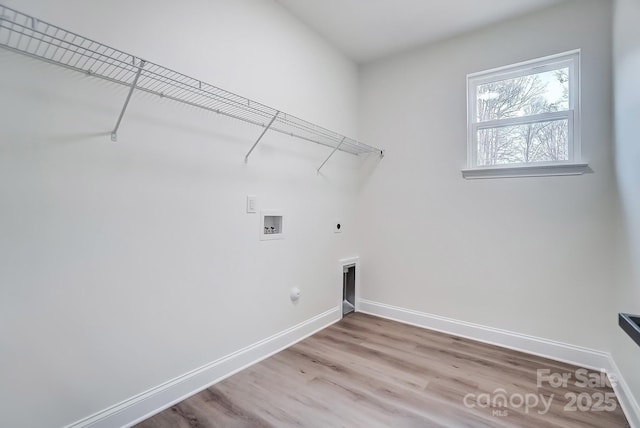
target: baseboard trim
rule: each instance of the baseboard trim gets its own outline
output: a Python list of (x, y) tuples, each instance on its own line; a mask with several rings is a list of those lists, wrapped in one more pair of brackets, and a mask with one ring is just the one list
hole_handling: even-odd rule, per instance
[(360, 311), (366, 313), (458, 336), (527, 353), (597, 370), (607, 367), (609, 354), (603, 352), (580, 347), (500, 329), (480, 325), (416, 311), (366, 300), (360, 300)]
[(430, 314), (367, 300), (359, 299), (357, 310), (360, 312), (416, 326), (515, 350), (595, 370), (604, 370), (609, 374), (615, 376), (616, 382), (614, 389), (618, 397), (621, 406), (632, 428), (640, 428), (640, 408), (614, 361), (609, 353), (527, 335)]
[(640, 428), (640, 406), (625, 380), (616, 364), (614, 359), (610, 355), (610, 369), (608, 373), (616, 375), (616, 381), (613, 386), (621, 406), (632, 428)]
[(167, 408), (254, 364), (279, 352), (338, 321), (342, 318), (341, 308), (333, 308), (297, 325), (221, 358), (113, 406), (65, 427), (66, 428), (99, 428), (130, 427)]

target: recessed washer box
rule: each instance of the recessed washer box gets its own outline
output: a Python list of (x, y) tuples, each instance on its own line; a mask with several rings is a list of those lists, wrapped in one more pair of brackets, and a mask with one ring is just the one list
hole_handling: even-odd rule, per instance
[(260, 240), (277, 240), (284, 239), (284, 217), (281, 212), (273, 211), (261, 211)]

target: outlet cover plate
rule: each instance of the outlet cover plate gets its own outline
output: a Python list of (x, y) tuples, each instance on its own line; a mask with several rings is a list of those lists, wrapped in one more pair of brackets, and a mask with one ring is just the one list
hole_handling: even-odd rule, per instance
[(246, 207), (246, 212), (249, 213), (257, 213), (257, 205), (256, 196), (254, 195), (249, 195), (247, 196)]

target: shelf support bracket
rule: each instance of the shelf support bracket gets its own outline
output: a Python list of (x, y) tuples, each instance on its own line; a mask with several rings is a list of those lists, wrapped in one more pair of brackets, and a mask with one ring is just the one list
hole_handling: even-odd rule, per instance
[[(132, 95), (136, 87), (142, 71), (144, 66), (146, 64), (144, 60), (141, 60), (137, 71), (128, 93), (114, 129), (111, 134), (111, 140), (116, 143), (117, 139), (117, 133), (129, 103)], [(134, 61), (135, 64), (135, 58)]]
[(248, 159), (251, 154), (259, 143), (263, 137), (270, 128), (278, 116), (280, 112), (276, 110), (276, 113), (253, 145), (248, 152), (245, 157), (244, 162), (248, 164)]
[(334, 149), (331, 153), (320, 166), (317, 170), (317, 174), (319, 174), (322, 168), (329, 160), (334, 154), (342, 145), (344, 142), (346, 138), (346, 136), (343, 136), (341, 141), (340, 142)]

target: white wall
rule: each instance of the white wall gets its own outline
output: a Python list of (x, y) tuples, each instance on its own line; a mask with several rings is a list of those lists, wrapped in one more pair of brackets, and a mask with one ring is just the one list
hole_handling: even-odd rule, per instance
[[(637, 0), (617, 0), (615, 4), (614, 37), (615, 95), (615, 146), (617, 174), (625, 220), (622, 229), (621, 261), (626, 262), (621, 266), (620, 289), (617, 296), (616, 311), (640, 314), (640, 133), (640, 82), (638, 78), (640, 70), (640, 4)], [(620, 329), (615, 336), (616, 340), (613, 352), (616, 361), (635, 396), (640, 399), (640, 370), (638, 366), (640, 359), (640, 348)]]
[[(389, 149), (383, 162), (357, 178), (358, 160), (338, 153), (320, 177), (314, 174), (328, 150), (269, 133), (246, 166), (241, 161), (260, 130), (142, 94), (135, 95), (115, 145), (108, 137), (127, 91), (0, 50), (0, 314), (0, 400), (3, 404), (3, 423), (14, 428), (66, 425), (336, 306), (341, 279), (336, 260), (360, 253), (362, 298), (603, 350), (611, 350), (636, 395), (640, 394), (636, 348), (614, 323), (617, 311), (639, 311), (640, 275), (628, 268), (640, 266), (638, 172), (631, 159), (637, 155), (637, 2), (618, 0), (616, 19), (616, 127), (617, 183), (613, 166), (611, 132), (610, 5), (607, 1), (581, 0), (364, 66), (359, 97), (357, 68), (271, 1), (188, 0), (177, 5), (167, 2), (5, 0), (6, 5), (355, 137), (359, 123), (364, 141)], [(472, 72), (581, 47), (583, 55), (583, 152), (595, 173), (586, 176), (464, 181), (459, 170), (465, 166), (465, 75)], [(258, 243), (258, 217), (243, 213), (246, 194), (257, 194), (260, 207), (283, 210), (287, 215), (287, 240)], [(288, 290), (299, 285), (304, 295), (297, 306), (288, 302)], [(329, 233), (336, 217), (348, 226), (341, 236)], [(620, 214), (617, 186), (621, 188), (624, 212)], [(617, 235), (628, 238), (621, 252)], [(356, 214), (353, 201), (362, 185)]]
[[(331, 150), (270, 133), (245, 166), (244, 155), (262, 130), (144, 94), (135, 94), (115, 144), (108, 139), (126, 94), (126, 89), (0, 50), (0, 201), (0, 397), (4, 427), (57, 427), (69, 424), (339, 305), (341, 289), (340, 258), (354, 255), (352, 222), (358, 160), (338, 152), (318, 177), (314, 171)], [(228, 1), (220, 0), (87, 2), (79, 0), (5, 0), (9, 6), (315, 122), (356, 137), (357, 68), (270, 0)], [(259, 208), (284, 211), (287, 236), (284, 241), (258, 242), (259, 216), (244, 213), (247, 194), (257, 194)], [(296, 306), (289, 302), (289, 289), (299, 285), (303, 297)], [(332, 234), (332, 222), (340, 217), (347, 227), (342, 235)]]
[[(617, 334), (616, 313), (611, 297), (615, 290), (616, 238), (614, 232), (619, 210), (612, 156), (611, 85), (611, 4), (603, 0), (582, 0), (564, 4), (364, 66), (361, 71), (360, 122), (364, 140), (387, 149), (387, 155), (365, 185), (359, 203), (359, 218), (364, 219), (359, 240), (364, 299), (483, 325), (601, 350), (610, 350), (610, 336)], [(582, 49), (582, 153), (595, 173), (582, 176), (480, 180), (463, 180), (460, 171), (466, 164), (466, 74), (578, 48)]]

